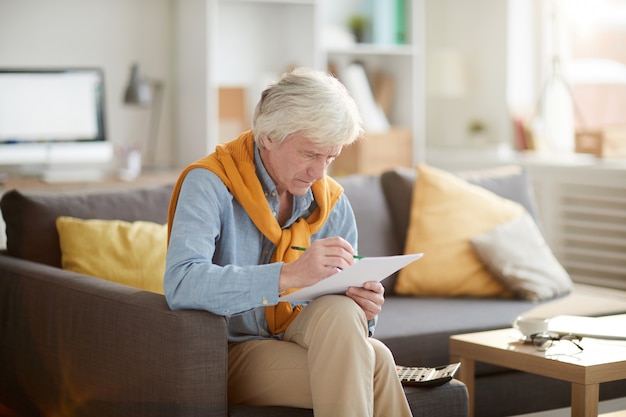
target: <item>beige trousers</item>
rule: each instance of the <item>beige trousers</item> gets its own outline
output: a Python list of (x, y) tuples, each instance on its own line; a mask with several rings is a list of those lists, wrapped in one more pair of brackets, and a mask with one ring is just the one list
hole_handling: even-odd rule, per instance
[(410, 417), (411, 412), (396, 372), (394, 360), (388, 348), (380, 341), (368, 337), (367, 323), (364, 311), (349, 297), (333, 295), (319, 298), (311, 303), (303, 310), (286, 330), (283, 341), (273, 340), (255, 340), (231, 345), (229, 349), (229, 363), (228, 396), (229, 402), (256, 405), (277, 405), (307, 408), (313, 408), (315, 417), (365, 417), (369, 416)]

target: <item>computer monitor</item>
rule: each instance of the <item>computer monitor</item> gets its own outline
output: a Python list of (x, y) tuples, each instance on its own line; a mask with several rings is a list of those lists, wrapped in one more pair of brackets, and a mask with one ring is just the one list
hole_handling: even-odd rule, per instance
[(59, 172), (66, 169), (74, 170), (87, 169), (91, 171), (110, 162), (113, 158), (113, 148), (106, 134), (104, 79), (103, 71), (98, 68), (16, 69), (0, 68), (0, 166), (5, 168), (10, 167), (18, 167), (26, 172), (39, 173)]

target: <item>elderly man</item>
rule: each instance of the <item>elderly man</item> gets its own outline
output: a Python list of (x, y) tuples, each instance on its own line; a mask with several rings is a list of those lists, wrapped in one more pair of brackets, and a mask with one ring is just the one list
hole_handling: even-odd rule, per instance
[[(411, 416), (391, 353), (385, 345), (371, 337), (384, 300), (384, 289), (379, 282), (366, 282), (363, 287), (352, 287), (343, 295), (323, 296), (309, 303), (278, 302), (281, 294), (314, 284), (353, 264), (357, 240), (356, 222), (348, 200), (340, 186), (326, 174), (326, 169), (343, 148), (362, 136), (362, 122), (356, 105), (342, 84), (335, 78), (319, 71), (297, 68), (263, 91), (254, 113), (252, 129), (230, 142), (217, 147), (216, 152), (192, 164), (183, 171), (173, 192), (169, 213), (169, 241), (164, 288), (171, 309), (201, 309), (227, 317), (229, 344), (228, 401), (234, 403), (312, 408), (317, 417)], [(294, 245), (307, 250), (294, 250)]]

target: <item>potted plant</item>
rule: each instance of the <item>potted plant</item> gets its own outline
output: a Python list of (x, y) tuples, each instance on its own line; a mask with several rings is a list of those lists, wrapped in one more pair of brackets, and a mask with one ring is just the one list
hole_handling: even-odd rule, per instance
[(364, 36), (368, 20), (366, 16), (360, 14), (356, 14), (349, 17), (348, 26), (351, 32), (354, 34), (356, 42), (360, 43), (364, 41)]
[(467, 129), (470, 135), (470, 138), (473, 144), (483, 144), (487, 142), (485, 134), (487, 130), (486, 124), (482, 120), (478, 119), (472, 119), (468, 124)]

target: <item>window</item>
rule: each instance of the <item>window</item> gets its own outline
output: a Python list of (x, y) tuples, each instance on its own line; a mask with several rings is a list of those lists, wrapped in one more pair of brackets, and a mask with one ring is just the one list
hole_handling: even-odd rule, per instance
[(515, 137), (518, 149), (546, 150), (554, 154), (574, 152), (575, 148), (575, 134), (586, 132), (596, 134), (618, 128), (620, 140), (626, 140), (626, 46), (626, 0), (543, 0), (532, 2), (525, 0), (509, 0), (508, 67), (508, 103), (516, 123)]
[(571, 85), (574, 101), (578, 107), (579, 113), (576, 122), (577, 129), (593, 130), (613, 126), (626, 126), (626, 0), (562, 0), (559, 5), (562, 16), (564, 39), (564, 52), (567, 78)]

